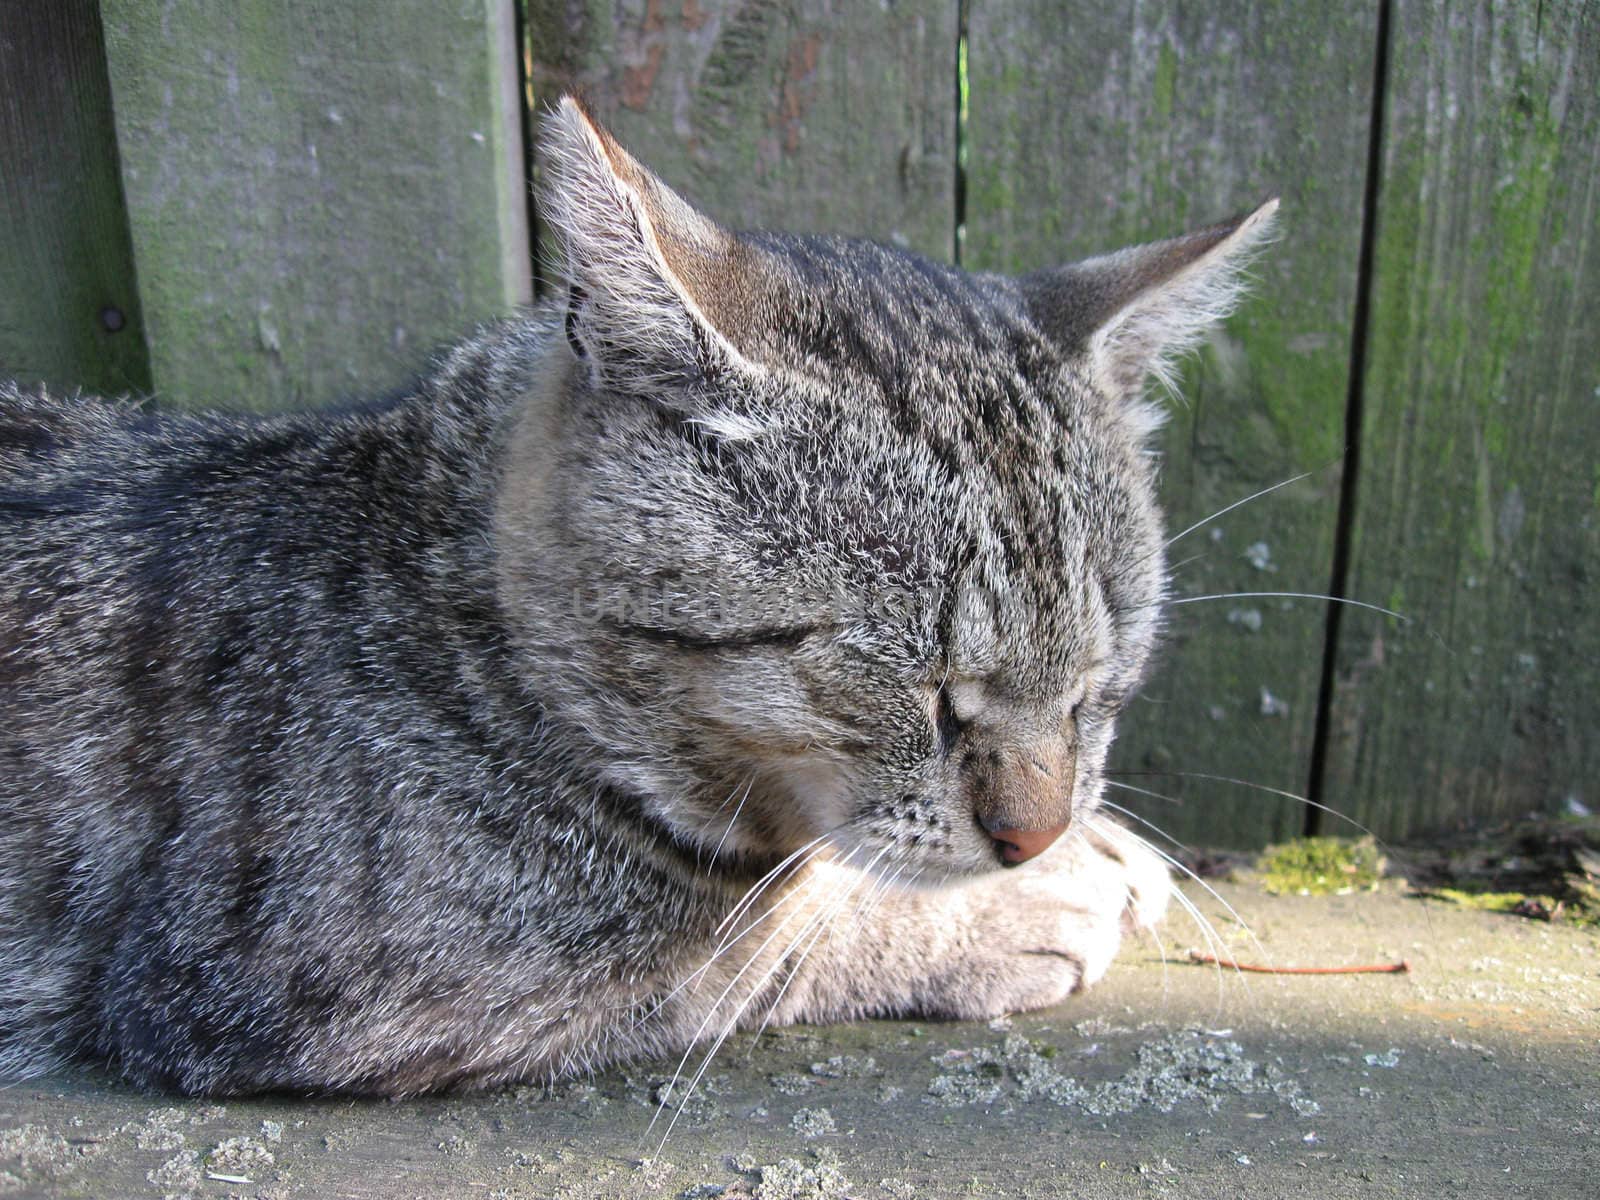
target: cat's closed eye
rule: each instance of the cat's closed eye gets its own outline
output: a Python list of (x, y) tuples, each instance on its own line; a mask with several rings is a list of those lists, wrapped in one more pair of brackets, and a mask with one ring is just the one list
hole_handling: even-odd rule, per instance
[(941, 684), (935, 691), (933, 721), (938, 752), (942, 757), (948, 757), (953, 751), (966, 724), (958, 716), (948, 685)]

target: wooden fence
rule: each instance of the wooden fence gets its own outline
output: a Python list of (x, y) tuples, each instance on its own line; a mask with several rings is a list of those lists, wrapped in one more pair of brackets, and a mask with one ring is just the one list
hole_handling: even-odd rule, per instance
[(141, 393), (159, 407), (308, 405), (395, 386), (422, 365), (430, 348), (531, 296), (540, 234), (523, 181), (539, 167), (534, 106), (577, 84), (644, 161), (726, 223), (869, 234), (975, 268), (1019, 270), (1193, 227), (1280, 192), (1284, 236), (1261, 264), (1255, 298), (1193, 364), (1166, 437), (1165, 492), (1175, 530), (1286, 478), (1304, 478), (1224, 515), (1176, 544), (1178, 594), (1331, 591), (1405, 613), (1406, 621), (1305, 599), (1253, 596), (1174, 607), (1169, 661), (1127, 719), (1118, 757), (1123, 782), (1182, 802), (1119, 795), (1184, 840), (1242, 846), (1342, 823), (1272, 792), (1306, 794), (1392, 838), (1600, 801), (1600, 619), (1600, 5), (1572, 0), (1353, 3), (991, 0), (529, 0), (520, 13), (510, 0), (19, 0), (0, 20), (0, 372), (61, 387)]

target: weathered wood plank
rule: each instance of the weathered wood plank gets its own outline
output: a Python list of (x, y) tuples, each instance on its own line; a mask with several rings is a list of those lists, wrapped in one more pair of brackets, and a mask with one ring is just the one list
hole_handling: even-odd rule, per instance
[(96, 0), (63, 0), (59, 3), (10, 5), (0, 23), (0, 300), (0, 375), (67, 391), (80, 387), (103, 393), (144, 392), (150, 385), (127, 223), (124, 212), (98, 10)]
[(869, 235), (898, 243), (939, 258), (951, 257), (954, 233), (956, 4), (951, 0), (910, 0), (890, 6), (843, 5), (824, 0), (587, 0), (531, 0), (529, 18), (537, 94), (547, 104), (564, 89), (578, 86), (623, 142), (669, 182), (726, 225)]
[[(1322, 592), (1330, 580), (1376, 39), (1373, 7), (1231, 1), (1223, 4), (1061, 5), (1045, 0), (971, 6), (966, 262), (976, 267), (1022, 270), (1196, 227), (1281, 193), (1283, 237), (1259, 262), (1256, 295), (1192, 365), (1165, 435), (1163, 493), (1174, 533), (1252, 493), (1306, 471), (1313, 476), (1230, 513), (1172, 546), (1177, 596), (1269, 591)], [(1146, 694), (1126, 715), (1114, 766), (1127, 771), (1205, 772), (1303, 793), (1307, 782), (1324, 641), (1325, 606), (1312, 600), (1238, 599), (1174, 607), (1170, 612), (1170, 651)], [(1112, 795), (1186, 841), (1247, 845), (1300, 832), (1300, 807), (1248, 788), (1194, 779), (1129, 776), (1125, 782), (1185, 800), (1181, 809), (1123, 792)]]
[(304, 0), (251, 0), (225, 5), (197, 0), (104, 0), (106, 43), (129, 211), (158, 402), (270, 409), (327, 402), (401, 383), (434, 346), (484, 318), (509, 309), (529, 294), (525, 204), (514, 72), (513, 0), (489, 0), (443, 5), (416, 0), (379, 5), (343, 5)]
[(1350, 612), (1342, 624), (1328, 786), (1331, 800), (1390, 833), (1423, 830), (1599, 799), (1600, 632), (1594, 590), (1600, 579), (1600, 60), (1600, 8), (1574, 0), (1528, 5), (1396, 5), (1376, 254), (1372, 330), (1352, 568), (1353, 591), (1410, 613), (1410, 625)]

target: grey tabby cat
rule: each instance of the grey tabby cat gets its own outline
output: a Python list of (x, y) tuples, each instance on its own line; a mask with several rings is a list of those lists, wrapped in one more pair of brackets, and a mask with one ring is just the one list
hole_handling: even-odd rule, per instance
[(1158, 857), (1097, 810), (1113, 723), (1144, 670), (1160, 622), (1166, 574), (1143, 387), (1226, 312), (1276, 205), (1191, 235), (1016, 279), (976, 276), (871, 242), (726, 232), (688, 207), (568, 100), (549, 121), (547, 215), (563, 241), (570, 288), (559, 301), (479, 333), (397, 400), (344, 412), (274, 417), (147, 415), (119, 403), (0, 392), (0, 1072), (15, 1077), (95, 1059), (148, 1086), (215, 1095), (274, 1089), (392, 1095), (560, 1075), (689, 1048), (752, 1024), (913, 1013), (978, 1018), (1054, 1003), (1103, 974), (1124, 930), (1156, 920), (1170, 888)]

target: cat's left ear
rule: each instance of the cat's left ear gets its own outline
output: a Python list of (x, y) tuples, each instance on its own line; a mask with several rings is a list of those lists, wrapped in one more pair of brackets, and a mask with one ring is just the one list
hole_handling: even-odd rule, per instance
[(741, 321), (749, 319), (755, 265), (751, 249), (699, 213), (628, 154), (576, 99), (564, 97), (547, 121), (541, 148), (551, 169), (543, 195), (547, 220), (561, 240), (569, 286), (567, 335), (576, 351), (606, 384), (670, 401), (698, 382), (727, 371), (757, 370), (736, 345)]
[(1172, 239), (1146, 244), (1026, 276), (1019, 282), (1035, 320), (1061, 344), (1084, 350), (1099, 386), (1113, 395), (1138, 396), (1152, 376), (1171, 388), (1176, 361), (1235, 308), (1245, 289), (1244, 271), (1256, 251), (1269, 239), (1278, 202), (1275, 197), (1248, 214)]

